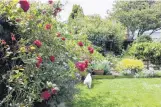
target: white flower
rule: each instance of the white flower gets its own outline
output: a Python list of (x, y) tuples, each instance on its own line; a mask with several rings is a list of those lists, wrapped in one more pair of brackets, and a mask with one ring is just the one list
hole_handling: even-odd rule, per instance
[(53, 88), (58, 91), (61, 90), (57, 87)]
[(15, 6), (18, 8), (20, 8), (20, 4), (19, 3)]
[(48, 82), (47, 80), (47, 86), (49, 87), (53, 87), (53, 86), (52, 82)]

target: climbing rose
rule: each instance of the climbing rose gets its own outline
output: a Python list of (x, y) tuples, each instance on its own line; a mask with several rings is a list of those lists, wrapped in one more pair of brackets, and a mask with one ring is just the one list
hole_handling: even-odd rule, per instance
[(51, 62), (54, 62), (55, 61), (55, 57), (53, 56), (51, 56), (49, 57)]
[(47, 30), (51, 29), (51, 24), (46, 24), (45, 27), (46, 31)]
[(12, 33), (11, 32), (11, 37), (12, 41), (16, 41), (15, 35)]
[(61, 35), (60, 31), (59, 33), (58, 31), (56, 35), (58, 36), (56, 37), (58, 37), (62, 36)]
[(37, 59), (36, 67), (39, 68), (43, 60), (42, 57), (39, 56), (35, 59)]
[(41, 56), (38, 56), (37, 59), (37, 63), (42, 63), (43, 60)]
[(78, 44), (81, 48), (83, 46), (83, 42), (79, 41), (81, 42), (78, 42)]
[(85, 62), (85, 66), (87, 69), (89, 61), (87, 60), (83, 61)]
[(93, 48), (89, 46), (88, 49), (89, 50), (91, 50)]
[(84, 72), (86, 68), (86, 66), (85, 62), (77, 62), (75, 65), (78, 70), (82, 72)]
[(59, 12), (62, 10), (62, 9), (58, 7), (57, 9), (56, 7), (56, 11)]
[(42, 44), (40, 40), (35, 40), (33, 44), (35, 44), (39, 49), (42, 45)]
[(64, 37), (60, 38), (64, 41), (65, 41), (65, 38)]
[(52, 95), (48, 92), (50, 91), (45, 91), (41, 93), (41, 98), (45, 100), (48, 100), (51, 96)]
[(89, 46), (88, 49), (91, 54), (95, 53), (94, 52), (94, 48), (93, 48)]
[(21, 8), (25, 11), (23, 12), (27, 12), (30, 7), (30, 5), (28, 1), (26, 0), (21, 0), (19, 1)]
[(4, 45), (6, 45), (6, 41), (5, 40), (1, 40), (1, 44)]
[(53, 3), (53, 0), (49, 0), (48, 3), (51, 4)]
[(54, 88), (51, 89), (52, 93), (52, 94), (56, 94), (57, 92), (58, 91)]
[(19, 22), (22, 20), (19, 18), (18, 18), (14, 21)]
[(94, 53), (94, 49), (92, 47), (92, 49), (88, 51), (92, 54)]

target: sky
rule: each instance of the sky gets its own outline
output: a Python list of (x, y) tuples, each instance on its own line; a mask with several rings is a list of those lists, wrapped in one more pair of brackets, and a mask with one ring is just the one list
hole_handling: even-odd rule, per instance
[[(85, 15), (99, 14), (103, 19), (107, 14), (106, 15), (107, 10), (111, 10), (112, 9), (112, 5), (114, 1), (115, 0), (59, 0), (64, 4), (65, 4), (63, 8), (64, 9), (60, 14), (61, 16), (61, 20), (64, 21), (68, 19), (68, 17), (72, 10), (73, 5), (76, 4), (80, 5), (83, 9)], [(43, 0), (46, 2), (49, 0)]]
[(67, 2), (64, 7), (64, 9), (61, 13), (60, 16), (61, 14), (61, 19), (63, 20), (67, 20), (70, 13), (71, 13), (73, 4), (79, 4), (83, 9), (85, 15), (99, 14), (100, 16), (104, 18), (107, 14), (107, 10), (111, 10), (112, 9), (112, 5), (114, 1), (115, 0), (60, 0), (64, 3)]

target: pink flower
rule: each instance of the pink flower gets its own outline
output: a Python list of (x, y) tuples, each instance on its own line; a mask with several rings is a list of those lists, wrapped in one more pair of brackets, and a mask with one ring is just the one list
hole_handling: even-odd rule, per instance
[(79, 41), (81, 42), (78, 42), (78, 44), (81, 48), (83, 46), (83, 42)]
[(55, 61), (55, 57), (53, 56), (51, 56), (49, 57), (51, 62), (54, 62)]
[(48, 92), (50, 91), (45, 91), (41, 93), (41, 98), (45, 100), (48, 100), (51, 96), (52, 95)]
[(21, 8), (25, 11), (23, 12), (27, 12), (30, 7), (30, 5), (28, 1), (26, 0), (21, 0), (19, 1)]
[(15, 35), (12, 33), (11, 32), (11, 37), (12, 41), (16, 41)]
[(52, 93), (52, 94), (56, 94), (57, 92), (58, 91), (54, 88), (51, 89)]
[(6, 41), (5, 40), (1, 40), (1, 44), (4, 45), (6, 45)]
[(42, 45), (42, 44), (40, 40), (36, 40), (32, 43), (35, 44), (39, 49)]
[(53, 3), (53, 0), (48, 0), (48, 3), (51, 4)]
[(86, 68), (86, 66), (85, 62), (77, 62), (75, 65), (78, 70), (82, 72), (84, 72)]
[(51, 29), (51, 24), (46, 24), (45, 29), (47, 30)]

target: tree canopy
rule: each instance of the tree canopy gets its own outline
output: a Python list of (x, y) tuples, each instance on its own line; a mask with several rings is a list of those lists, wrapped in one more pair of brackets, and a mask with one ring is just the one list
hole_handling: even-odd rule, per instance
[(152, 30), (153, 31), (149, 34), (155, 33), (154, 32), (161, 29), (161, 11), (160, 13), (161, 6), (161, 2), (159, 1), (146, 0), (144, 1), (117, 1), (115, 2), (112, 17), (115, 17), (117, 19), (126, 26), (129, 31), (131, 32), (133, 37), (135, 36), (135, 34), (136, 32), (138, 37), (139, 36), (143, 34), (146, 31)]

